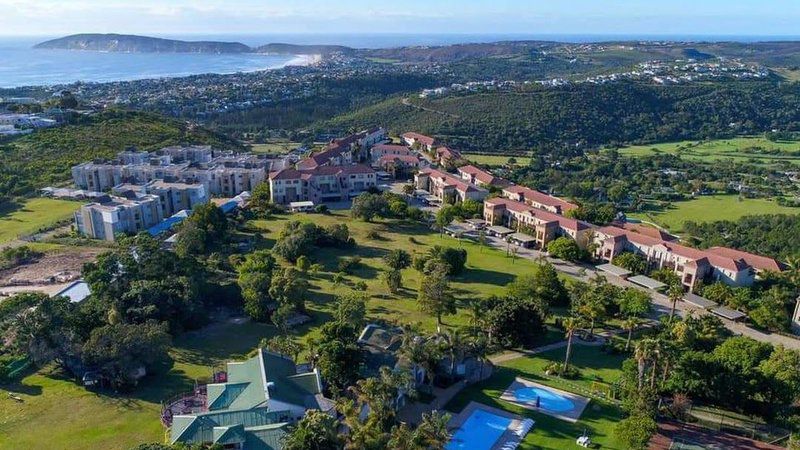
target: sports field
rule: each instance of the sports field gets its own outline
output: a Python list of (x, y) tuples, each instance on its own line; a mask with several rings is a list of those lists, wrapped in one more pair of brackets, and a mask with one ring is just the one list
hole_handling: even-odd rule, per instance
[(666, 208), (661, 208), (651, 205), (655, 209), (644, 212), (627, 214), (630, 217), (654, 223), (673, 232), (681, 232), (685, 221), (708, 222), (726, 220), (735, 220), (747, 215), (778, 214), (800, 214), (800, 208), (787, 207), (779, 205), (773, 200), (740, 198), (735, 195), (716, 195), (714, 196), (703, 196), (692, 200), (672, 203)]
[(649, 156), (661, 154), (674, 154), (686, 159), (704, 162), (711, 162), (723, 160), (732, 160), (738, 162), (749, 162), (761, 165), (773, 165), (781, 163), (800, 164), (800, 141), (770, 141), (763, 137), (754, 136), (706, 141), (686, 141), (625, 147), (619, 149), (620, 154), (630, 156)]
[(50, 226), (59, 221), (70, 219), (75, 211), (80, 207), (81, 203), (77, 202), (42, 198), (36, 198), (0, 207), (0, 244), (10, 241), (21, 235), (34, 233)]

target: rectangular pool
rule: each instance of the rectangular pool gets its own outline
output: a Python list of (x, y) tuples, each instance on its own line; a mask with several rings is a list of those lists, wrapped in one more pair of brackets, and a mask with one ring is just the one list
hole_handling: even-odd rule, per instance
[(476, 409), (459, 428), (444, 449), (449, 450), (490, 450), (512, 423), (512, 419), (502, 417), (481, 409)]

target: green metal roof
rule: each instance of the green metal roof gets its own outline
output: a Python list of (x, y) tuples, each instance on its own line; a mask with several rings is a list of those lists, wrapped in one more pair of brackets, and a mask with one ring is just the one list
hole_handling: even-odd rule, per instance
[(227, 445), (232, 444), (243, 443), (246, 441), (246, 437), (243, 425), (236, 425), (228, 427), (213, 427), (213, 442), (216, 444)]

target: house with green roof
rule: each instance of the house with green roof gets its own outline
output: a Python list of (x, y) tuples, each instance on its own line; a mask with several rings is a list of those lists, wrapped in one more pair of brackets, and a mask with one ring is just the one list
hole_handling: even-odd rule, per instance
[(172, 415), (169, 431), (169, 443), (220, 444), (225, 448), (247, 450), (281, 450), (283, 437), (287, 432), (287, 427), (302, 418), (307, 410), (314, 409), (332, 411), (333, 403), (322, 395), (322, 383), (318, 370), (299, 374), (293, 360), (259, 348), (257, 355), (245, 361), (227, 363), (227, 381), (207, 385), (205, 400), (199, 411)]

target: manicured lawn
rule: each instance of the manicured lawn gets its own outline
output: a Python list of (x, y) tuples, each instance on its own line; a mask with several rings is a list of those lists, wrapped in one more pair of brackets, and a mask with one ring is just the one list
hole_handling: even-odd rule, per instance
[(784, 141), (772, 142), (762, 137), (738, 137), (738, 138), (704, 141), (687, 141), (644, 145), (627, 147), (619, 149), (620, 154), (631, 156), (650, 156), (658, 154), (677, 154), (684, 158), (697, 161), (708, 162), (730, 159), (739, 162), (749, 161), (764, 165), (770, 165), (782, 162), (787, 162), (793, 164), (800, 164), (800, 141)]
[(252, 323), (237, 324), (228, 322), (199, 331), (185, 334), (176, 340), (173, 352), (174, 364), (164, 373), (146, 378), (142, 387), (130, 395), (114, 395), (108, 392), (96, 393), (85, 389), (49, 367), (24, 378), (18, 383), (8, 386), (0, 386), (3, 391), (9, 390), (22, 397), (24, 401), (20, 403), (6, 397), (4, 392), (0, 398), (0, 449), (127, 449), (144, 442), (163, 442), (165, 431), (159, 420), (160, 402), (175, 394), (191, 390), (195, 379), (208, 379), (213, 369), (226, 361), (239, 358), (257, 346), (259, 339), (273, 335), (274, 327)]
[(77, 202), (42, 198), (34, 198), (14, 205), (0, 207), (0, 243), (6, 242), (15, 239), (22, 234), (30, 234), (47, 227), (57, 222), (71, 218), (73, 213), (80, 207), (81, 203)]
[(726, 220), (735, 220), (747, 215), (772, 214), (800, 214), (800, 208), (784, 207), (771, 200), (763, 199), (740, 199), (735, 195), (717, 195), (713, 196), (703, 196), (692, 200), (673, 203), (668, 209), (659, 209), (638, 213), (632, 213), (628, 216), (655, 223), (674, 232), (681, 232), (684, 221), (707, 222)]
[(532, 418), (536, 423), (521, 445), (520, 449), (533, 449), (544, 448), (551, 449), (574, 448), (576, 439), (586, 430), (590, 435), (594, 443), (605, 449), (624, 449), (613, 436), (613, 427), (621, 418), (621, 411), (616, 405), (592, 399), (577, 423), (568, 422), (505, 402), (498, 399), (516, 377), (521, 377), (560, 389), (584, 395), (580, 390), (591, 390), (592, 382), (598, 380), (611, 384), (621, 376), (620, 366), (625, 357), (602, 353), (598, 348), (577, 345), (573, 347), (572, 363), (582, 371), (579, 379), (565, 381), (544, 376), (544, 367), (551, 361), (563, 361), (565, 349), (557, 349), (534, 356), (515, 359), (502, 364), (490, 379), (467, 388), (446, 405), (446, 409), (457, 415), (471, 400)]
[[(418, 272), (411, 268), (403, 270), (403, 290), (397, 294), (391, 294), (379, 275), (386, 267), (382, 258), (389, 250), (400, 248), (412, 254), (427, 252), (432, 245), (460, 246), (468, 251), (467, 269), (451, 283), (459, 303), (458, 315), (444, 317), (445, 324), (451, 326), (462, 326), (467, 324), (469, 319), (469, 302), (478, 297), (503, 293), (507, 284), (514, 280), (516, 276), (530, 271), (535, 263), (531, 261), (518, 258), (514, 261), (503, 252), (464, 240), (460, 242), (447, 236), (442, 237), (425, 226), (395, 221), (367, 223), (350, 219), (346, 211), (338, 211), (330, 215), (302, 214), (290, 216), (280, 216), (268, 221), (257, 221), (252, 224), (267, 230), (263, 233), (270, 247), (290, 218), (311, 221), (322, 226), (345, 222), (358, 245), (355, 249), (319, 249), (310, 258), (323, 265), (324, 271), (311, 278), (312, 298), (308, 306), (324, 322), (330, 313), (330, 303), (336, 294), (349, 291), (355, 282), (364, 281), (368, 287), (368, 313), (370, 317), (399, 323), (418, 324), (424, 331), (433, 332), (436, 328), (435, 318), (419, 311), (416, 304), (417, 290), (420, 278)], [(362, 267), (353, 275), (347, 277), (348, 285), (336, 286), (331, 282), (332, 275), (338, 271), (337, 264), (343, 258), (355, 255), (361, 257)], [(381, 239), (371, 240), (366, 235), (371, 230), (377, 231)]]
[(527, 156), (506, 155), (492, 154), (463, 154), (464, 157), (470, 161), (477, 164), (491, 166), (502, 166), (508, 164), (508, 160), (512, 157), (516, 159), (516, 164), (524, 166), (530, 163), (531, 158)]

